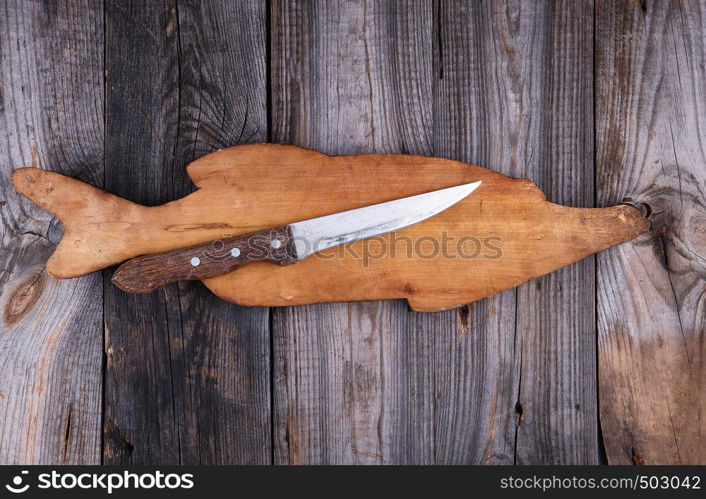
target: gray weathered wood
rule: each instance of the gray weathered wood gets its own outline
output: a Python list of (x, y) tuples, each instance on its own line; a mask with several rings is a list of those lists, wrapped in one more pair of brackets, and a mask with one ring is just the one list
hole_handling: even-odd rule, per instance
[[(516, 418), (515, 409), (519, 379), (519, 356), (515, 354), (516, 291), (512, 290), (444, 314), (443, 326), (434, 331), (435, 353), (434, 376), (438, 383), (435, 422), (437, 429), (437, 462), (455, 464), (512, 464), (515, 459)], [(497, 85), (495, 81), (485, 81), (484, 72), (503, 62), (502, 58), (488, 57), (491, 31), (496, 20), (487, 13), (489, 5), (469, 4), (462, 2), (438, 2), (436, 12), (436, 41), (434, 120), (434, 155), (471, 162), (500, 169), (507, 166), (495, 156), (503, 150), (503, 142), (512, 130), (495, 135), (496, 120), (506, 115), (502, 110), (509, 97), (499, 91), (489, 95), (485, 89), (486, 84)]]
[[(597, 463), (596, 318), (598, 326), (601, 426), (609, 463), (704, 463), (704, 394), (703, 274), (705, 76), (704, 7), (702, 2), (544, 1), (270, 1), (270, 26), (263, 1), (79, 2), (0, 1), (0, 170), (5, 179), (13, 167), (32, 165), (62, 172), (142, 203), (155, 204), (182, 196), (193, 188), (183, 168), (189, 161), (222, 146), (267, 140), (267, 29), (271, 35), (271, 139), (336, 153), (399, 152), (435, 155), (479, 163), (507, 174), (534, 179), (552, 201), (582, 206), (615, 204), (627, 196), (650, 204), (655, 214), (652, 234), (598, 256), (597, 272), (591, 259), (469, 307), (434, 315), (411, 313), (403, 302), (352, 303), (278, 309), (270, 316), (267, 310), (232, 306), (212, 296), (199, 284), (179, 284), (145, 297), (127, 296), (97, 274), (69, 281), (54, 281), (43, 269), (61, 230), (49, 215), (18, 196), (7, 181), (0, 184), (0, 308), (0, 463), (98, 463), (101, 459), (101, 322), (105, 311), (105, 407), (102, 456), (105, 463), (270, 463), (346, 463)], [(594, 170), (593, 103), (594, 84), (596, 141)]]
[[(545, 462), (596, 462), (597, 444), (592, 268), (590, 260), (543, 281), (545, 288), (527, 287), (492, 299), (474, 307), (430, 317), (409, 313), (397, 303), (319, 306), (280, 311), (275, 313), (275, 459), (281, 462)], [(273, 5), (273, 138), (337, 153), (370, 151), (432, 153), (488, 164), (510, 174), (534, 176), (559, 201), (592, 204), (592, 142), (590, 114), (591, 9), (577, 3), (560, 6), (526, 4), (494, 5), (440, 3), (436, 23), (429, 3), (402, 6), (392, 3), (339, 2), (304, 6), (280, 3)], [(517, 390), (524, 412), (515, 455)], [(580, 182), (550, 182), (561, 166)], [(553, 384), (567, 388), (555, 397), (546, 387)], [(545, 317), (561, 307), (567, 308), (550, 322)], [(544, 112), (548, 104), (555, 114)]]
[[(271, 459), (270, 430), (270, 382), (269, 317), (267, 309), (235, 307), (214, 297), (200, 283), (173, 284), (148, 296), (130, 296), (111, 285), (107, 271), (105, 292), (107, 369), (105, 382), (104, 459), (106, 463), (269, 463)], [(154, 204), (178, 198), (193, 189), (184, 169), (188, 161), (220, 147), (248, 141), (264, 141), (266, 129), (265, 40), (265, 14), (263, 2), (132, 2), (110, 1), (106, 2), (107, 109), (106, 186), (109, 191), (141, 203)]]
[[(484, 165), (508, 175), (533, 179), (553, 202), (586, 207), (593, 204), (592, 107), (592, 9), (590, 3), (578, 1), (548, 2), (440, 2), (440, 56), (438, 103), (435, 109), (436, 153)], [(463, 442), (465, 427), (476, 425), (480, 434), (462, 460), (475, 462), (560, 463), (586, 464), (598, 461), (595, 371), (594, 262), (588, 259), (471, 307), (466, 313), (473, 319), (463, 321), (481, 329), (469, 333), (477, 344), (468, 349), (469, 362), (477, 361), (482, 372), (467, 371), (465, 390), (457, 393), (470, 407), (478, 397), (483, 396), (478, 413), (467, 413), (457, 420), (455, 442)]]
[(60, 230), (51, 216), (17, 194), (7, 179), (12, 169), (28, 165), (54, 170), (101, 187), (103, 176), (103, 87), (102, 64), (103, 17), (101, 5), (91, 1), (66, 3), (6, 0), (0, 3), (0, 174), (4, 178), (0, 184), (0, 308), (0, 464), (96, 464), (100, 462), (102, 286), (99, 274), (67, 281), (57, 281), (47, 275), (45, 265), (59, 237)]
[[(434, 461), (433, 390), (433, 330), (421, 324), (433, 323), (434, 319), (417, 320), (402, 301), (320, 305), (274, 310), (274, 425), (275, 463), (428, 463)], [(432, 153), (432, 5), (431, 1), (403, 2), (354, 1), (350, 2), (296, 2), (274, 1), (271, 8), (272, 50), (272, 139), (276, 142), (287, 142), (332, 153), (399, 152), (426, 154)]]
[[(521, 380), (518, 400), (522, 407), (521, 422), (518, 430), (516, 459), (517, 463), (594, 464), (599, 463), (596, 357), (595, 288), (595, 258), (587, 258), (518, 289), (517, 336), (521, 341)], [(535, 180), (551, 201), (570, 206), (594, 206), (593, 99), (593, 5), (582, 0), (548, 1), (539, 9), (531, 2), (524, 5), (523, 12), (540, 12), (536, 34), (540, 38), (530, 62), (535, 78), (525, 84), (533, 88), (528, 95), (536, 94), (532, 115), (539, 123), (536, 128), (530, 124), (533, 145), (526, 149), (527, 176)], [(517, 13), (519, 19), (525, 18), (524, 13)], [(506, 147), (512, 148), (512, 138)]]
[(706, 186), (704, 139), (706, 135), (706, 44), (706, 11), (703, 2), (626, 2), (602, 1), (596, 17), (596, 104), (598, 183), (598, 203), (611, 204), (628, 197), (651, 205), (653, 212), (652, 234), (599, 255), (598, 280), (598, 300), (601, 423), (609, 463), (668, 464), (703, 464), (706, 460), (706, 375), (704, 331), (704, 256), (706, 241), (704, 234)]

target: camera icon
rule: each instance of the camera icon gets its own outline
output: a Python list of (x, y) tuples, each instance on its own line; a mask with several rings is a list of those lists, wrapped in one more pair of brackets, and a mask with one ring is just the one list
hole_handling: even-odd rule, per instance
[(12, 480), (12, 484), (8, 484), (5, 486), (7, 490), (13, 493), (17, 493), (17, 494), (26, 492), (30, 488), (29, 483), (22, 486), (23, 482), (23, 475), (27, 475), (29, 472), (26, 470), (22, 470), (20, 475), (15, 476)]

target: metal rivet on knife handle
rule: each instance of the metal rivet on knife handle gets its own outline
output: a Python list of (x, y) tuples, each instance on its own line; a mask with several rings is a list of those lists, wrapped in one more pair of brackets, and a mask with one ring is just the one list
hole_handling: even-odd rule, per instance
[[(222, 239), (218, 245), (210, 242), (157, 254), (140, 256), (126, 262), (117, 269), (112, 278), (112, 282), (125, 291), (141, 294), (146, 294), (161, 286), (180, 280), (206, 279), (230, 272), (245, 264), (258, 261), (266, 261), (283, 265), (296, 262), (296, 257), (293, 253), (292, 237), (288, 225), (273, 229)], [(275, 238), (280, 241), (280, 248), (267, 250)]]

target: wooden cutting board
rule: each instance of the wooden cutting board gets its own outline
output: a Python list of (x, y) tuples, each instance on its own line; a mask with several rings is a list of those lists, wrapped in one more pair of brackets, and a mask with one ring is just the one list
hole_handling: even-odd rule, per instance
[(444, 159), (404, 155), (380, 155), (332, 156), (287, 145), (260, 144), (231, 147), (203, 157), (188, 165), (188, 173), (199, 189), (187, 197), (156, 207), (141, 206), (60, 174), (24, 167), (13, 172), (12, 180), (17, 190), (64, 222), (65, 234), (47, 265), (48, 272), (59, 279), (83, 275), (143, 254), (159, 252), (478, 180), (483, 184), (468, 198), (429, 220), (397, 232), (340, 248), (333, 248), (294, 265), (283, 267), (263, 263), (253, 264), (203, 283), (224, 300), (247, 305), (276, 306), (321, 302), (405, 298), (416, 311), (436, 311), (462, 305), (518, 285), (601, 250), (629, 240), (649, 229), (649, 223), (636, 208), (624, 205), (595, 209), (565, 207), (548, 202), (542, 192), (529, 180), (510, 178), (481, 167)]

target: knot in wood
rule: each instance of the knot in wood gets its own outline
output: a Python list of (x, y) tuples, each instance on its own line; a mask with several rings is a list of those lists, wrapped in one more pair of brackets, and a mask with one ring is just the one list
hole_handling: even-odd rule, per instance
[(21, 321), (24, 316), (26, 316), (39, 299), (46, 285), (46, 272), (44, 267), (36, 265), (29, 268), (20, 276), (14, 281), (10, 283), (3, 306), (3, 321), (6, 326), (11, 326)]

